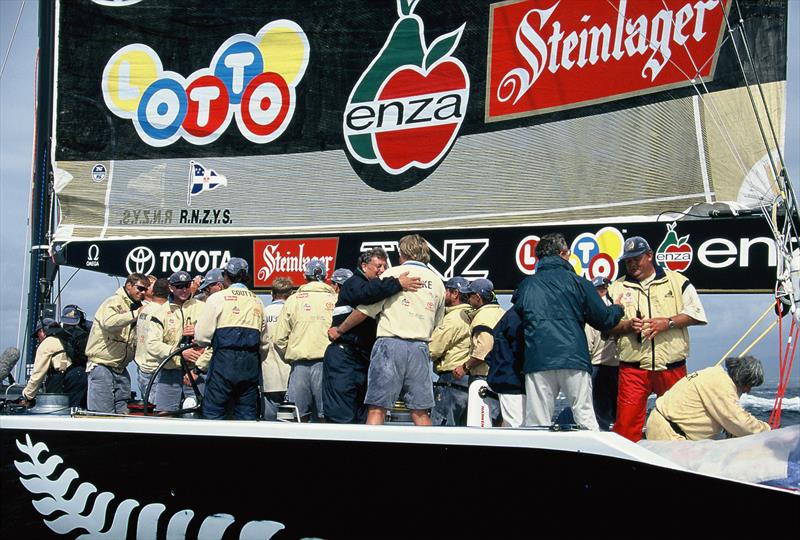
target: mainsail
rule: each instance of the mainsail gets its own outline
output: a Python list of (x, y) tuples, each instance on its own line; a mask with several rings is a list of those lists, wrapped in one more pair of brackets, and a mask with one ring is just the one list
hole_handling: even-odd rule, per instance
[[(710, 222), (709, 210), (692, 211), (693, 205), (728, 201), (759, 211), (781, 197), (779, 156), (785, 136), (786, 2), (746, 0), (583, 1), (523, 0), (509, 2), (401, 0), (381, 4), (364, 1), (243, 2), (99, 2), (58, 2), (52, 161), (60, 217), (52, 239), (69, 265), (114, 273), (204, 271), (236, 252), (267, 277), (254, 285), (266, 289), (279, 268), (276, 257), (291, 267), (293, 257), (326, 256), (347, 265), (363, 247), (380, 244), (390, 251), (405, 231), (423, 231), (438, 255), (433, 264), (443, 276), (492, 277), (501, 289), (511, 290), (532, 268), (532, 246), (545, 231), (563, 230), (572, 242), (576, 270), (587, 275), (618, 275), (616, 260), (623, 235), (644, 234), (656, 245), (669, 233), (665, 225), (688, 214), (701, 220), (678, 224), (677, 236), (689, 239), (661, 256), (664, 265), (690, 274), (700, 290), (772, 290), (777, 256), (772, 230), (759, 218), (737, 221), (735, 227)], [(771, 129), (759, 137), (758, 121), (769, 118)], [(738, 281), (735, 270), (759, 278)], [(314, 243), (330, 251), (314, 252)]]

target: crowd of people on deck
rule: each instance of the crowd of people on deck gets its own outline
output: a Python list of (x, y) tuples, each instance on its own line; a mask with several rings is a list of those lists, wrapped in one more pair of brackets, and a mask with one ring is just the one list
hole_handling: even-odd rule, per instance
[[(399, 239), (400, 264), (389, 267), (387, 252), (377, 247), (360, 254), (353, 269), (339, 268), (331, 273), (322, 260), (313, 258), (304, 262), (304, 283), (297, 286), (286, 276), (272, 280), (272, 301), (267, 307), (247, 285), (250, 279), (247, 261), (237, 257), (199, 277), (180, 270), (165, 278), (132, 273), (118, 290), (101, 304), (91, 323), (78, 305), (65, 306), (59, 322), (44, 318), (35, 329), (39, 343), (31, 375), (23, 391), (22, 403), (32, 407), (43, 383), (48, 392), (68, 394), (71, 405), (99, 413), (128, 414), (133, 404), (129, 363), (134, 361), (140, 406), (168, 416), (197, 400), (206, 419), (277, 420), (282, 407), (289, 407), (302, 422), (383, 424), (388, 413), (403, 406), (415, 425), (466, 426), (471, 383), (481, 380), (498, 399), (484, 399), (495, 426), (512, 427), (570, 424), (582, 429), (612, 431), (637, 442), (646, 426), (647, 439), (698, 440), (721, 435), (740, 436), (770, 429), (739, 406), (739, 395), (763, 383), (763, 368), (756, 358), (745, 356), (687, 375), (690, 326), (708, 323), (698, 293), (686, 277), (658, 266), (644, 237), (626, 238), (620, 260), (626, 272), (613, 282), (601, 276), (590, 281), (575, 272), (563, 234), (545, 234), (536, 245), (537, 271), (519, 284), (506, 311), (499, 303), (491, 280), (453, 277), (444, 282), (429, 267), (429, 246), (419, 234)], [(554, 419), (556, 398), (563, 393), (569, 406)], [(658, 399), (647, 418), (647, 400), (654, 393)]]

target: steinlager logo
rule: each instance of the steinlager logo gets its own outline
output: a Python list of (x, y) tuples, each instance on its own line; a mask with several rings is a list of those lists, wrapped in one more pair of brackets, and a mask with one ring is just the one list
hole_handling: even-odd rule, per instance
[(661, 243), (656, 251), (655, 257), (657, 264), (663, 268), (674, 271), (682, 272), (686, 270), (692, 262), (693, 256), (693, 248), (688, 243), (689, 234), (679, 238), (675, 231), (676, 223), (667, 226), (668, 231), (664, 239)]
[(383, 191), (398, 191), (415, 185), (432, 172), (454, 143), (466, 111), (469, 89), (469, 77), (463, 64), (452, 55), (461, 38), (465, 25), (426, 44), (422, 19), (413, 13), (420, 0), (397, 0), (398, 18), (381, 50), (361, 76), (350, 95), (344, 114), (343, 130), (347, 147), (357, 172), (368, 185)]

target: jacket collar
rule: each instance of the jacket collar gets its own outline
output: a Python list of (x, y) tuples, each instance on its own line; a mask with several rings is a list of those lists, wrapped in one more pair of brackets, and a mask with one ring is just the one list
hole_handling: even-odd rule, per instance
[(570, 263), (559, 256), (555, 255), (553, 256), (547, 256), (540, 259), (536, 266), (536, 272), (550, 270), (560, 268), (574, 272), (574, 269)]

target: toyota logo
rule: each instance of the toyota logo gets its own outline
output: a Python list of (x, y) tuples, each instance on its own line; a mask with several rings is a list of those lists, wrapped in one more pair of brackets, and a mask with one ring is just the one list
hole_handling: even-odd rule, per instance
[(155, 266), (155, 255), (148, 247), (142, 246), (138, 246), (131, 250), (126, 259), (126, 267), (129, 274), (136, 273), (144, 274), (146, 275), (151, 274)]

